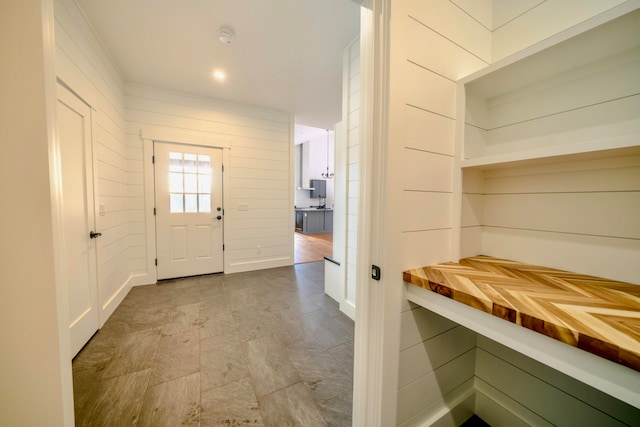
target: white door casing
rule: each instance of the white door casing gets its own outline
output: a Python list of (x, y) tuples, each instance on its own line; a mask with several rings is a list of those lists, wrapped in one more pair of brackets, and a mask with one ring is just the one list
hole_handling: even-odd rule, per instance
[(90, 238), (90, 234), (95, 230), (95, 218), (93, 180), (92, 133), (91, 110), (89, 106), (62, 85), (58, 84), (56, 111), (62, 175), (62, 212), (64, 259), (67, 280), (65, 291), (68, 302), (71, 356), (75, 356), (98, 329), (99, 323), (96, 246), (95, 239)]
[(222, 149), (155, 141), (154, 145), (155, 171), (157, 275), (158, 280), (222, 272), (224, 267), (223, 252)]

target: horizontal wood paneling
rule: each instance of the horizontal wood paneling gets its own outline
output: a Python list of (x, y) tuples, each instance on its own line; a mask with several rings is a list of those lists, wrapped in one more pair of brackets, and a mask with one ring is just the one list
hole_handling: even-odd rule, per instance
[(406, 232), (402, 234), (402, 252), (403, 268), (408, 269), (447, 261), (450, 259), (451, 241), (451, 229), (440, 229), (438, 230), (416, 231)]
[(595, 388), (588, 386), (583, 383), (568, 376), (564, 375), (533, 359), (514, 351), (483, 336), (478, 336), (478, 346), (484, 350), (488, 355), (515, 365), (534, 377), (589, 405), (606, 414), (610, 414), (622, 422), (632, 425), (640, 418), (640, 410), (618, 400)]
[(96, 215), (96, 229), (104, 234), (97, 242), (98, 297), (101, 313), (100, 322), (104, 322), (127, 292), (126, 287), (130, 273), (129, 259), (131, 255), (128, 237), (135, 205), (129, 178), (129, 154), (125, 134), (125, 115), (122, 79), (75, 2), (68, 0), (55, 0), (54, 6), (56, 41), (56, 66), (58, 77), (91, 106), (94, 122), (93, 135), (95, 194), (97, 205), (104, 205), (104, 215)]
[(640, 241), (636, 240), (535, 231), (487, 227), (483, 227), (481, 253), (497, 257), (515, 259), (520, 261), (573, 271), (626, 282), (639, 284), (640, 272), (640, 266), (637, 261), (640, 250)]
[[(449, 260), (451, 254), (454, 150), (456, 107), (456, 79), (486, 65), (478, 55), (489, 57), (489, 32), (451, 2), (438, 0), (427, 2), (417, 1), (393, 3), (396, 29), (392, 36), (392, 52), (399, 52), (396, 63), (392, 64), (392, 87), (400, 91), (401, 110), (394, 112), (401, 127), (396, 130), (393, 146), (402, 151), (397, 155), (401, 159), (402, 193), (402, 263), (404, 268)], [(399, 359), (397, 425), (422, 425), (433, 422), (439, 425), (455, 425), (465, 420), (454, 421), (457, 416), (468, 417), (472, 405), (462, 403), (472, 394), (475, 335), (454, 323), (421, 308), (401, 312), (400, 350)]]
[[(640, 239), (640, 157), (629, 156), (569, 162), (519, 168), (508, 168), (465, 174), (465, 189), (473, 190), (473, 194), (464, 194), (462, 200), (462, 226), (483, 226), (480, 238), (475, 231), (461, 242), (461, 249), (465, 256), (483, 254), (549, 266), (638, 284), (640, 270), (632, 260), (637, 257)], [(471, 245), (478, 251), (474, 254)]]
[(491, 32), (484, 27), (452, 2), (447, 0), (434, 0), (427, 2), (415, 1), (406, 6), (404, 12), (413, 19), (418, 21), (443, 37), (451, 41), (457, 46), (486, 62), (490, 62), (491, 52)]
[(515, 19), (493, 32), (492, 61), (494, 62), (536, 43), (614, 7), (618, 4), (624, 3), (624, 0), (613, 0), (605, 2), (598, 0), (582, 0), (578, 9), (572, 4), (563, 0), (548, 0), (529, 10)]
[(406, 104), (450, 118), (455, 118), (456, 94), (456, 86), (455, 82), (437, 74), (428, 69), (407, 61), (405, 75), (407, 81), (422, 82), (418, 85), (406, 86), (405, 101)]
[(404, 311), (401, 315), (401, 322), (403, 326), (400, 335), (400, 351), (405, 350), (452, 329), (456, 328), (458, 325), (451, 321), (443, 317), (429, 311), (421, 307), (414, 307), (412, 310)]
[(636, 192), (595, 192), (548, 194), (520, 194), (488, 195), (484, 196), (483, 225), (490, 226), (553, 232), (627, 238), (640, 240), (640, 191)]
[(408, 105), (405, 107), (406, 133), (405, 147), (409, 147), (419, 150), (453, 156), (454, 152), (454, 146), (451, 142), (454, 140), (455, 124), (455, 120), (412, 106)]
[[(640, 410), (633, 408), (576, 381), (532, 361), (517, 353), (500, 346), (498, 351), (493, 352), (496, 344), (488, 340), (480, 340), (480, 346), (477, 351), (476, 366), (476, 376), (481, 380), (526, 408), (544, 420), (554, 425), (568, 425), (611, 426), (633, 424), (640, 415)], [(538, 366), (533, 367), (531, 361)]]
[(471, 54), (455, 43), (414, 18), (407, 20), (404, 29), (406, 39), (413, 41), (412, 48), (407, 50), (407, 61), (425, 66), (438, 74), (455, 81), (487, 65), (487, 62)]
[[(290, 124), (291, 116), (193, 96), (137, 86), (126, 86), (127, 130), (131, 136), (133, 146), (141, 148), (142, 141), (135, 137), (143, 130), (152, 131), (156, 134), (187, 141), (192, 137), (228, 142), (230, 146), (228, 161), (225, 165), (224, 177), (226, 190), (225, 199), (231, 206), (225, 206), (225, 273), (291, 264), (293, 260), (291, 235), (292, 231), (292, 194), (290, 179)], [(239, 211), (239, 203), (245, 204), (248, 210)]]
[(447, 228), (451, 228), (452, 224), (452, 195), (448, 193), (418, 192), (414, 191), (405, 191), (403, 194), (403, 206), (406, 206), (403, 223), (403, 231), (421, 231)]
[(452, 181), (453, 177), (453, 157), (447, 156), (411, 149), (404, 149), (404, 169), (405, 173), (404, 188), (406, 190), (422, 191), (451, 192), (453, 185)]
[(446, 363), (453, 358), (458, 356), (470, 350), (476, 346), (476, 334), (463, 327), (455, 327), (406, 349), (400, 352), (400, 365), (398, 385), (401, 388), (413, 381), (419, 377), (435, 370)]
[[(475, 347), (457, 357), (452, 358), (445, 364), (399, 389), (398, 394), (397, 425), (401, 425), (423, 409), (428, 408), (464, 384), (473, 379), (474, 375), (475, 353)], [(438, 408), (432, 408), (434, 413), (441, 412)], [(425, 414), (426, 418), (431, 414)]]

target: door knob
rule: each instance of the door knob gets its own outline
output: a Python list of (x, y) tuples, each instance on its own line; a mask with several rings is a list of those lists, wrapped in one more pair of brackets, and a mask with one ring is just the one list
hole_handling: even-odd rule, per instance
[(101, 236), (102, 234), (103, 233), (91, 231), (90, 234), (90, 238), (93, 239), (94, 239)]
[(221, 220), (222, 218), (223, 217), (219, 215), (215, 218), (218, 220)]

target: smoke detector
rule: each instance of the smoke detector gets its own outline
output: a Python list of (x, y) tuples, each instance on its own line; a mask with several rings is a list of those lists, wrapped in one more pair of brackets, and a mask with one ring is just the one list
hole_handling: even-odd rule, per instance
[(219, 39), (221, 43), (229, 45), (232, 44), (233, 40), (234, 34), (233, 30), (227, 27), (221, 27), (219, 31)]

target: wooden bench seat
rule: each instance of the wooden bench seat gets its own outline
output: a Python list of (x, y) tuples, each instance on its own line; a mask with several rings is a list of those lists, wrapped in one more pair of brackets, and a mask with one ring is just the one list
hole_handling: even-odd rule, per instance
[(448, 297), (457, 301), (612, 361), (640, 371), (640, 286), (566, 271), (485, 256), (478, 256), (462, 259), (457, 263), (446, 263), (404, 271), (404, 281)]

